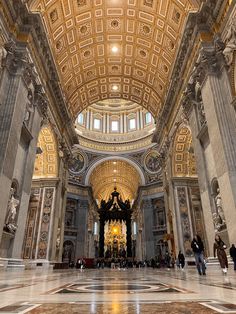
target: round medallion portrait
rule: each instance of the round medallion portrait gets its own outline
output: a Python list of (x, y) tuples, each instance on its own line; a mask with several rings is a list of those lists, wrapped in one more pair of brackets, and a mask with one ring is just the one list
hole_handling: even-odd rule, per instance
[(144, 159), (144, 165), (147, 171), (151, 173), (156, 173), (160, 171), (161, 170), (160, 157), (160, 156), (157, 151), (153, 150), (148, 152)]
[(73, 158), (70, 164), (70, 168), (69, 168), (71, 172), (75, 173), (79, 173), (80, 172), (84, 169), (85, 165), (85, 161), (84, 156), (80, 153), (76, 153), (76, 154)]

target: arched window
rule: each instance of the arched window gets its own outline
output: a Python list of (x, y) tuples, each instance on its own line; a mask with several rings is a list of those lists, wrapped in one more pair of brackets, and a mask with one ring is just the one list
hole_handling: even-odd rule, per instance
[(101, 130), (101, 119), (95, 118), (94, 117), (93, 124), (93, 128), (96, 130)]
[(78, 116), (77, 120), (78, 124), (83, 125), (84, 123), (84, 114), (82, 113), (81, 112)]
[(145, 115), (145, 123), (146, 125), (151, 123), (152, 121), (152, 116), (150, 112), (146, 112)]
[(111, 121), (111, 131), (114, 132), (118, 132), (119, 130), (119, 121), (115, 120), (113, 121)]
[(133, 131), (131, 130), (136, 130), (136, 119), (132, 117), (133, 118), (129, 118), (128, 121), (128, 130)]

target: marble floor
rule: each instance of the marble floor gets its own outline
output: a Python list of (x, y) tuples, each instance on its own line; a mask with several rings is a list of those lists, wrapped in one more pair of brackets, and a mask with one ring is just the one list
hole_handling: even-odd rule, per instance
[(65, 313), (120, 314), (158, 313), (189, 314), (196, 313), (200, 314), (223, 313), (236, 313), (236, 273), (231, 268), (227, 275), (223, 275), (217, 266), (211, 266), (207, 271), (207, 276), (199, 276), (194, 268), (189, 268), (184, 271), (177, 269), (130, 269), (126, 270), (112, 269), (99, 270), (95, 269), (54, 271), (36, 270), (0, 271), (0, 313), (30, 313), (34, 314), (55, 313)]

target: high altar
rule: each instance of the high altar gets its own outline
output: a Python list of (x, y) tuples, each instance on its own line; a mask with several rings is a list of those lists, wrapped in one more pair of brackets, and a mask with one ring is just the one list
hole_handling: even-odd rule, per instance
[(105, 223), (104, 232), (104, 244), (105, 258), (109, 258), (126, 257), (126, 252), (127, 248), (126, 243), (126, 235), (127, 231), (126, 224), (124, 220), (121, 221), (117, 220), (110, 220), (112, 221), (108, 221)]
[(111, 258), (124, 257), (132, 257), (131, 230), (131, 219), (132, 211), (131, 206), (129, 200), (123, 202), (120, 196), (115, 187), (108, 201), (102, 200), (101, 205), (99, 211), (100, 224), (99, 243), (99, 257)]

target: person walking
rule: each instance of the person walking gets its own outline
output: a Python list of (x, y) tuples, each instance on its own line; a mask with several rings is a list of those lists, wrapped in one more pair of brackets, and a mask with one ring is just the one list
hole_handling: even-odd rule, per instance
[(232, 244), (232, 245), (229, 252), (232, 259), (234, 263), (234, 269), (236, 272), (236, 248), (234, 244)]
[(199, 235), (195, 235), (192, 241), (191, 246), (192, 249), (194, 254), (196, 266), (198, 271), (199, 275), (206, 275), (206, 269), (204, 259), (204, 246), (200, 236)]
[(216, 235), (215, 237), (215, 241), (213, 247), (214, 257), (216, 257), (216, 253), (223, 273), (227, 275), (228, 263), (227, 257), (225, 252), (226, 246), (225, 244), (219, 235)]
[(181, 251), (180, 249), (178, 256), (178, 260), (179, 266), (183, 271), (185, 264), (185, 259), (184, 255)]

